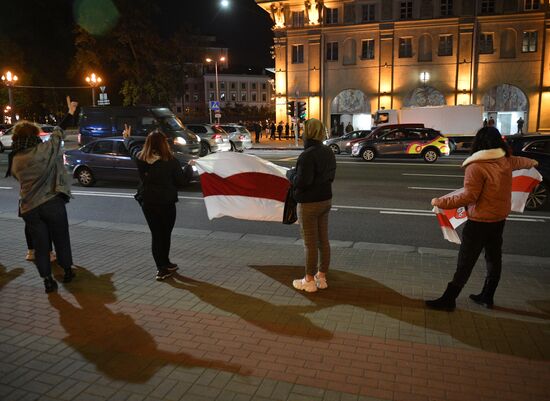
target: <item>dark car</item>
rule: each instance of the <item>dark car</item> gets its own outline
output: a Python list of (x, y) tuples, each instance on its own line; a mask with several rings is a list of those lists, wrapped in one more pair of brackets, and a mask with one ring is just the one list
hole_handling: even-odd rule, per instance
[(365, 138), (353, 144), (351, 154), (355, 157), (361, 157), (366, 161), (371, 161), (378, 157), (421, 157), (428, 163), (433, 163), (441, 156), (447, 156), (450, 154), (449, 141), (438, 131), (428, 128), (400, 127), (385, 131), (381, 134), (375, 131)]
[(323, 145), (324, 144), (330, 147), (332, 151), (336, 154), (340, 154), (341, 152), (350, 153), (352, 141), (356, 139), (364, 138), (370, 134), (372, 130), (357, 130), (345, 134), (339, 137), (333, 137), (323, 141)]
[(543, 177), (543, 181), (533, 190), (528, 198), (526, 205), (526, 209), (531, 210), (537, 210), (549, 205), (550, 187), (550, 136), (536, 135), (526, 135), (524, 136), (508, 136), (506, 139), (514, 155), (526, 157), (537, 160), (539, 164), (536, 168)]
[[(66, 151), (64, 155), (64, 163), (66, 168), (73, 177), (77, 179), (80, 185), (87, 187), (92, 186), (98, 181), (138, 181), (139, 177), (135, 161), (131, 159), (122, 137), (112, 137), (94, 141), (78, 149)], [(189, 160), (198, 158), (185, 153), (180, 152), (173, 154), (180, 163), (189, 182), (198, 179), (198, 171), (195, 166), (189, 166)]]
[(82, 107), (79, 118), (79, 127), (78, 144), (84, 145), (97, 139), (110, 137), (121, 136), (126, 124), (132, 126), (132, 133), (133, 137), (145, 136), (155, 129), (160, 129), (167, 135), (173, 151), (198, 156), (200, 148), (200, 138), (185, 127), (182, 123), (168, 108), (141, 106), (122, 107), (106, 106), (98, 107)]

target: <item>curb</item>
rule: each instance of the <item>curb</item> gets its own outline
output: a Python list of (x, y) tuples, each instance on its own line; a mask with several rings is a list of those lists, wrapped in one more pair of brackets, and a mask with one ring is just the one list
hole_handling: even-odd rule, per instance
[[(231, 241), (242, 241), (265, 244), (276, 245), (303, 246), (302, 238), (243, 233), (183, 228), (174, 228), (173, 235), (180, 237), (201, 238), (217, 239)], [(417, 253), (422, 255), (456, 259), (459, 250), (441, 248), (419, 247), (405, 245), (382, 243), (356, 242), (330, 239), (331, 247), (335, 249), (365, 250), (404, 253)], [(149, 229), (147, 225), (123, 223), (113, 223), (101, 221), (68, 219), (70, 226), (126, 232), (148, 233)], [(550, 257), (510, 254), (503, 254), (503, 259), (507, 262), (528, 265), (550, 266)], [(18, 216), (14, 213), (0, 212), (0, 220), (21, 220)]]

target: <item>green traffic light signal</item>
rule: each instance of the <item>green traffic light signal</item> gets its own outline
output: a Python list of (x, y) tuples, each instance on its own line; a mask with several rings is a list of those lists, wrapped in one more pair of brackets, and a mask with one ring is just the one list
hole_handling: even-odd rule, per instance
[(298, 116), (300, 120), (306, 120), (307, 116), (306, 105), (306, 103), (302, 101), (298, 101), (300, 102), (297, 102), (297, 116)]

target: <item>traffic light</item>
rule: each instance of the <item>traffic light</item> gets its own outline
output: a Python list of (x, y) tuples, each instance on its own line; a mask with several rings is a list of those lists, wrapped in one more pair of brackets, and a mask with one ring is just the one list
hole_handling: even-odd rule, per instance
[(294, 101), (291, 101), (287, 102), (287, 115), (292, 116), (290, 117), (295, 117), (295, 103)]
[(307, 115), (306, 108), (306, 103), (302, 101), (298, 101), (297, 104), (297, 108), (296, 112), (297, 116), (300, 120), (306, 120)]

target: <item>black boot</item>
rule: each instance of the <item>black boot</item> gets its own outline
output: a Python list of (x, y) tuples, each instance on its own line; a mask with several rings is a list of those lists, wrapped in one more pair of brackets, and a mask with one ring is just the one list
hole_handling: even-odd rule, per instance
[(456, 307), (456, 303), (455, 301), (461, 291), (462, 288), (455, 285), (451, 283), (449, 283), (443, 295), (439, 299), (425, 301), (426, 306), (432, 309), (448, 311), (453, 311)]
[(45, 290), (46, 293), (50, 293), (56, 291), (58, 287), (58, 285), (56, 281), (54, 280), (52, 276), (47, 276), (49, 277), (44, 278), (44, 282)]
[(72, 268), (70, 267), (66, 269), (64, 269), (63, 283), (68, 283), (72, 281), (72, 280), (75, 276), (75, 274)]
[(480, 294), (472, 294), (468, 297), (478, 304), (483, 305), (490, 309), (493, 308), (494, 302), (494, 295), (499, 281), (497, 280), (486, 279), (482, 290)]

